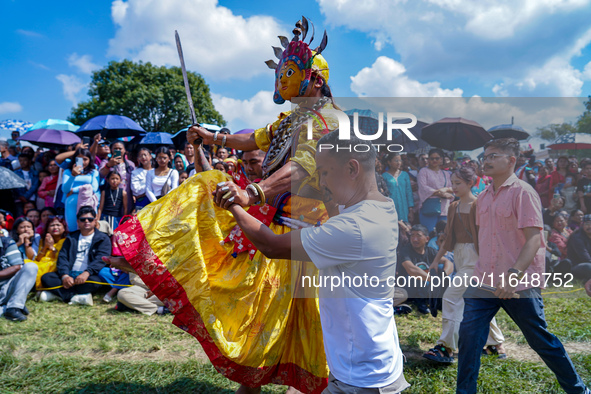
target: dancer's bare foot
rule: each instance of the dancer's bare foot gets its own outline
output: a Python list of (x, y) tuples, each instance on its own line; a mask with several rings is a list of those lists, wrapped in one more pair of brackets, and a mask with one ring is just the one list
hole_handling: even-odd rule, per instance
[(247, 386), (241, 385), (237, 391), (236, 390), (235, 394), (260, 394), (261, 392), (261, 387), (252, 388)]
[(107, 256), (109, 257), (104, 257), (102, 258), (104, 262), (111, 265), (112, 267), (120, 269), (126, 272), (134, 272), (135, 274), (135, 271), (131, 265), (126, 261), (124, 257), (120, 256)]

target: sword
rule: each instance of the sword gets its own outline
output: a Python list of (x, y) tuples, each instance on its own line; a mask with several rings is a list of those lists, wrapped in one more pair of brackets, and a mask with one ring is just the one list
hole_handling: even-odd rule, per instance
[[(175, 34), (176, 44), (180, 60), (181, 65), (184, 84), (186, 93), (191, 115), (192, 126), (200, 126), (197, 122), (194, 106), (190, 90), (182, 49), (179, 34), (175, 29)], [(199, 138), (195, 140), (194, 145), (197, 146), (201, 145), (203, 139)]]

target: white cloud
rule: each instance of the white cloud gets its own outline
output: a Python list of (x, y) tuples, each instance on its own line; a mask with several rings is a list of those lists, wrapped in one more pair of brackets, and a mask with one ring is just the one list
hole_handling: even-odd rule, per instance
[(82, 73), (87, 74), (91, 74), (93, 70), (99, 69), (99, 66), (93, 63), (90, 55), (86, 55), (80, 56), (76, 53), (72, 53), (68, 58), (68, 62), (69, 66), (75, 67), (79, 69)]
[(79, 99), (79, 94), (87, 85), (80, 81), (80, 79), (73, 75), (61, 74), (55, 77), (62, 83), (63, 93), (66, 99), (71, 102), (74, 106), (78, 103)]
[[(507, 92), (512, 93), (518, 89), (510, 86), (522, 82), (530, 87), (521, 89), (520, 94), (539, 95), (546, 93), (557, 94), (577, 92), (579, 75), (568, 67), (572, 58), (580, 55), (582, 49), (588, 45), (588, 21), (591, 16), (591, 0), (487, 0), (483, 1), (463, 0), (375, 0), (364, 2), (353, 0), (317, 0), (329, 24), (346, 27), (366, 33), (375, 40), (374, 45), (379, 50), (386, 45), (392, 45), (411, 76), (419, 80), (448, 81), (462, 79), (484, 86), (494, 86), (503, 81)], [(535, 70), (552, 74), (547, 82)], [(566, 57), (567, 61), (563, 64), (554, 61), (554, 57)], [(530, 89), (533, 79), (536, 87)]]
[(279, 106), (273, 102), (273, 91), (260, 91), (249, 99), (245, 100), (234, 99), (213, 93), (212, 98), (216, 110), (221, 114), (228, 123), (228, 127), (234, 132), (244, 128), (252, 128), (254, 129), (262, 127), (276, 120), (280, 112), (290, 110), (291, 106), (287, 102)]
[(38, 38), (42, 38), (45, 37), (41, 34), (33, 31), (21, 29), (17, 29), (16, 31), (17, 33), (25, 36)]
[(114, 38), (109, 41), (108, 56), (153, 62), (159, 65), (179, 66), (179, 61), (173, 32), (177, 29), (182, 41), (186, 67), (212, 79), (222, 80), (231, 78), (244, 79), (269, 71), (263, 61), (274, 58), (271, 45), (280, 46), (277, 35), (288, 34), (273, 17), (256, 15), (246, 18), (232, 13), (230, 9), (218, 5), (217, 0), (169, 0), (165, 1), (153, 0), (116, 0), (112, 2), (111, 14), (117, 30)]
[(14, 113), (19, 112), (23, 110), (22, 105), (17, 102), (0, 102), (0, 114), (9, 113)]
[(379, 56), (371, 67), (366, 67), (359, 71), (356, 75), (351, 77), (351, 90), (359, 96), (372, 97), (461, 97), (463, 92), (462, 89), (456, 88), (452, 90), (448, 89), (442, 89), (439, 82), (433, 82), (421, 83), (408, 77), (405, 67), (400, 63), (392, 59), (385, 56)]

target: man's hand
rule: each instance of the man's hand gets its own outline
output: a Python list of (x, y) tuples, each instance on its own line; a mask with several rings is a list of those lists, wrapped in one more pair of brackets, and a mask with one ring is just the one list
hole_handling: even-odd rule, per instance
[(75, 283), (73, 278), (71, 276), (67, 275), (65, 275), (62, 279), (62, 284), (65, 289), (67, 289), (71, 288), (74, 284)]
[(222, 208), (227, 209), (233, 204), (238, 204), (243, 207), (246, 207), (252, 205), (257, 197), (251, 196), (247, 191), (240, 189), (234, 182), (222, 182), (217, 185), (215, 193), (213, 192), (215, 204)]
[(77, 285), (81, 285), (85, 283), (89, 277), (90, 275), (88, 271), (85, 271), (78, 275), (74, 281), (74, 284)]
[(203, 140), (203, 144), (211, 145), (215, 142), (213, 141), (214, 133), (210, 132), (203, 127), (191, 126), (186, 133), (186, 137), (187, 141), (193, 145), (198, 138), (200, 138)]
[(585, 284), (585, 289), (588, 296), (591, 297), (591, 279), (589, 279)]
[[(518, 283), (519, 281), (517, 279), (516, 274), (510, 274), (505, 273), (504, 276), (505, 276), (504, 283), (500, 283), (497, 285), (497, 289), (494, 293), (494, 295), (501, 299), (512, 299), (516, 292), (516, 287), (512, 287), (511, 284), (513, 282)], [(514, 275), (514, 278), (510, 280), (511, 275)]]

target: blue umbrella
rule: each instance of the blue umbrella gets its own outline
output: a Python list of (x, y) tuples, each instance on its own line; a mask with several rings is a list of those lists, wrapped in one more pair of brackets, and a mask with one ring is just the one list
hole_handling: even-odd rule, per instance
[(146, 131), (139, 125), (128, 117), (120, 115), (101, 115), (93, 118), (84, 123), (77, 131), (77, 135), (94, 137), (93, 136), (100, 132), (103, 138), (112, 139), (127, 136), (136, 136)]
[(79, 127), (68, 121), (59, 119), (45, 119), (47, 120), (42, 120), (35, 123), (29, 130), (41, 129), (64, 130), (73, 132), (78, 131)]
[(146, 134), (139, 143), (139, 145), (146, 146), (153, 150), (160, 146), (170, 146), (174, 145), (173, 141), (169, 133), (161, 132), (152, 132)]
[(81, 142), (81, 138), (73, 132), (62, 130), (46, 129), (42, 128), (28, 131), (17, 139), (27, 141), (39, 146), (51, 148), (57, 147), (61, 147), (69, 145), (76, 144)]

